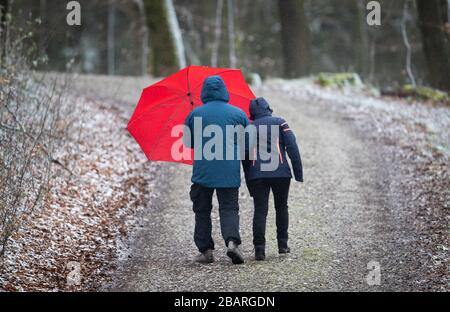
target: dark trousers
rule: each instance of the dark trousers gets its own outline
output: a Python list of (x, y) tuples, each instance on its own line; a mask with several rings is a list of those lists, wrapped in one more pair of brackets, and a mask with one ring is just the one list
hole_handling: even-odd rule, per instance
[(266, 178), (249, 181), (254, 201), (253, 235), (253, 242), (255, 246), (265, 246), (266, 221), (268, 212), (270, 189), (273, 192), (276, 215), (277, 239), (279, 248), (287, 248), (289, 219), (288, 212), (288, 198), (290, 182), (290, 178)]
[(219, 213), (222, 236), (227, 246), (229, 241), (234, 241), (238, 246), (241, 242), (239, 231), (239, 221), (238, 188), (208, 188), (195, 183), (191, 185), (190, 196), (193, 203), (193, 210), (195, 213), (195, 223), (194, 240), (197, 247), (200, 252), (204, 252), (209, 249), (214, 249), (214, 243), (212, 237), (212, 224), (211, 220), (212, 202), (212, 198), (215, 189), (218, 198), (219, 206)]

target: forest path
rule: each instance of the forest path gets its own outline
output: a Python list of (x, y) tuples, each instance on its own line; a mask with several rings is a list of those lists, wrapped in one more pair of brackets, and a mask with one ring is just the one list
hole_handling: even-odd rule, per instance
[[(300, 146), (304, 165), (305, 183), (292, 182), (289, 201), (290, 225), (289, 229), (291, 254), (281, 257), (277, 255), (273, 201), (270, 208), (267, 226), (267, 260), (263, 262), (253, 261), (252, 230), (252, 218), (253, 206), (244, 182), (240, 190), (240, 204), (242, 247), (246, 262), (242, 265), (232, 265), (225, 253), (225, 248), (220, 232), (217, 203), (214, 198), (213, 221), (213, 236), (216, 243), (215, 263), (207, 265), (196, 264), (192, 260), (197, 253), (193, 240), (194, 216), (189, 194), (191, 167), (181, 164), (157, 163), (154, 199), (140, 217), (140, 228), (130, 238), (129, 256), (123, 257), (111, 285), (106, 285), (105, 290), (135, 291), (304, 291), (327, 290), (404, 290), (409, 288), (404, 282), (412, 265), (401, 265), (402, 257), (411, 258), (412, 253), (408, 252), (408, 236), (403, 224), (396, 224), (398, 218), (389, 214), (397, 213), (393, 203), (399, 203), (392, 179), (398, 179), (392, 171), (389, 159), (383, 155), (383, 150), (352, 127), (346, 118), (318, 103), (305, 103), (286, 98), (281, 93), (273, 92), (268, 93), (262, 89), (255, 92), (266, 97), (277, 115), (285, 117), (295, 132)], [(371, 260), (381, 263), (381, 286), (371, 286), (366, 283), (367, 265)]]

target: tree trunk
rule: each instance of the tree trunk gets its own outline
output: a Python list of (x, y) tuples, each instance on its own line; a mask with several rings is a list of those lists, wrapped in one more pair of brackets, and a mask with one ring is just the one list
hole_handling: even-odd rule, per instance
[(215, 23), (215, 36), (212, 48), (211, 61), (211, 66), (213, 67), (217, 67), (218, 65), (218, 60), (220, 41), (221, 37), (222, 23), (223, 0), (217, 0), (216, 14)]
[(450, 37), (448, 29), (448, 4), (447, 0), (418, 0), (417, 4), (419, 19), (419, 23), (422, 35), (423, 49), (426, 57), (428, 68), (429, 80), (432, 86), (443, 90), (450, 91)]
[(1, 29), (3, 34), (3, 31), (6, 27), (6, 15), (8, 11), (8, 0), (0, 0), (0, 31)]
[(236, 68), (236, 61), (235, 40), (234, 19), (234, 0), (227, 0), (228, 25), (228, 29), (229, 51), (229, 63), (231, 68)]
[(107, 75), (115, 75), (115, 0), (110, 0), (108, 4), (108, 8), (107, 29)]
[(148, 56), (149, 42), (147, 25), (144, 4), (142, 0), (134, 0), (138, 10), (139, 16), (140, 31), (141, 45), (141, 75), (144, 76), (148, 73)]
[(180, 62), (175, 43), (171, 29), (169, 25), (169, 19), (165, 0), (144, 0), (147, 24), (148, 25), (150, 40), (150, 45), (151, 71), (154, 76), (165, 76), (177, 71), (180, 67), (179, 61)]
[(368, 75), (369, 61), (369, 48), (368, 35), (367, 30), (365, 1), (353, 0), (352, 4), (354, 7), (355, 15), (354, 22), (355, 38), (356, 36), (355, 49), (357, 62), (356, 67), (357, 72), (363, 77), (365, 77)]
[(416, 80), (413, 73), (412, 68), (412, 49), (408, 35), (407, 30), (407, 25), (409, 5), (409, 0), (404, 0), (403, 13), (402, 21), (401, 24), (401, 28), (402, 36), (404, 43), (406, 51), (406, 57), (405, 68), (410, 82), (415, 88), (416, 86)]
[(8, 6), (8, 0), (0, 0), (0, 68), (3, 67), (4, 60), (4, 56), (6, 55), (7, 28), (7, 24), (6, 15), (8, 11), (9, 7)]
[(279, 14), (281, 25), (281, 38), (284, 60), (284, 75), (288, 78), (293, 78), (309, 74), (311, 69), (311, 55), (310, 32), (304, 9), (304, 0), (278, 0)]
[(41, 23), (39, 31), (39, 54), (42, 58), (45, 54), (46, 56), (47, 42), (48, 41), (47, 34), (48, 30), (47, 23), (48, 25), (47, 6), (47, 0), (40, 0), (40, 17)]
[(167, 13), (168, 22), (172, 40), (175, 47), (178, 65), (180, 69), (186, 67), (187, 64), (186, 59), (184, 46), (181, 31), (179, 25), (178, 19), (176, 13), (172, 0), (165, 0), (165, 4)]

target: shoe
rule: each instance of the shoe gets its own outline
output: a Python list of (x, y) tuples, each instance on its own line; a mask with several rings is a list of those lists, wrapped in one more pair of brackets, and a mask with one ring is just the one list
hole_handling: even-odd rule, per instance
[(279, 254), (285, 254), (290, 253), (290, 248), (288, 247), (284, 248), (279, 248)]
[(258, 261), (264, 261), (265, 259), (265, 246), (255, 246), (255, 260)]
[(201, 253), (194, 258), (194, 260), (195, 262), (205, 264), (212, 263), (214, 262), (213, 251), (214, 250), (209, 249), (202, 253)]
[(233, 264), (240, 264), (244, 263), (244, 259), (243, 255), (238, 246), (234, 241), (231, 241), (228, 243), (227, 256), (231, 258)]

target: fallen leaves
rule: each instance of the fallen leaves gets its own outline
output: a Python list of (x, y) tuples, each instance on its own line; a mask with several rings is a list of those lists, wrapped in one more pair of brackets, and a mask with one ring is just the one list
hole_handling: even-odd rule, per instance
[[(115, 267), (119, 241), (126, 236), (131, 222), (126, 222), (147, 204), (147, 183), (151, 176), (151, 167), (138, 147), (124, 131), (123, 116), (127, 112), (109, 104), (85, 98), (76, 97), (71, 100), (79, 109), (76, 113), (83, 117), (84, 123), (80, 118), (78, 126), (81, 130), (81, 136), (75, 133), (56, 157), (67, 163), (73, 163), (73, 177), (59, 168), (54, 168), (51, 189), (43, 207), (27, 218), (22, 227), (12, 238), (4, 258), (0, 264), (0, 290), (9, 291), (30, 291), (93, 290), (98, 289)], [(67, 267), (69, 262), (80, 263), (81, 283), (66, 282), (70, 272)]]

